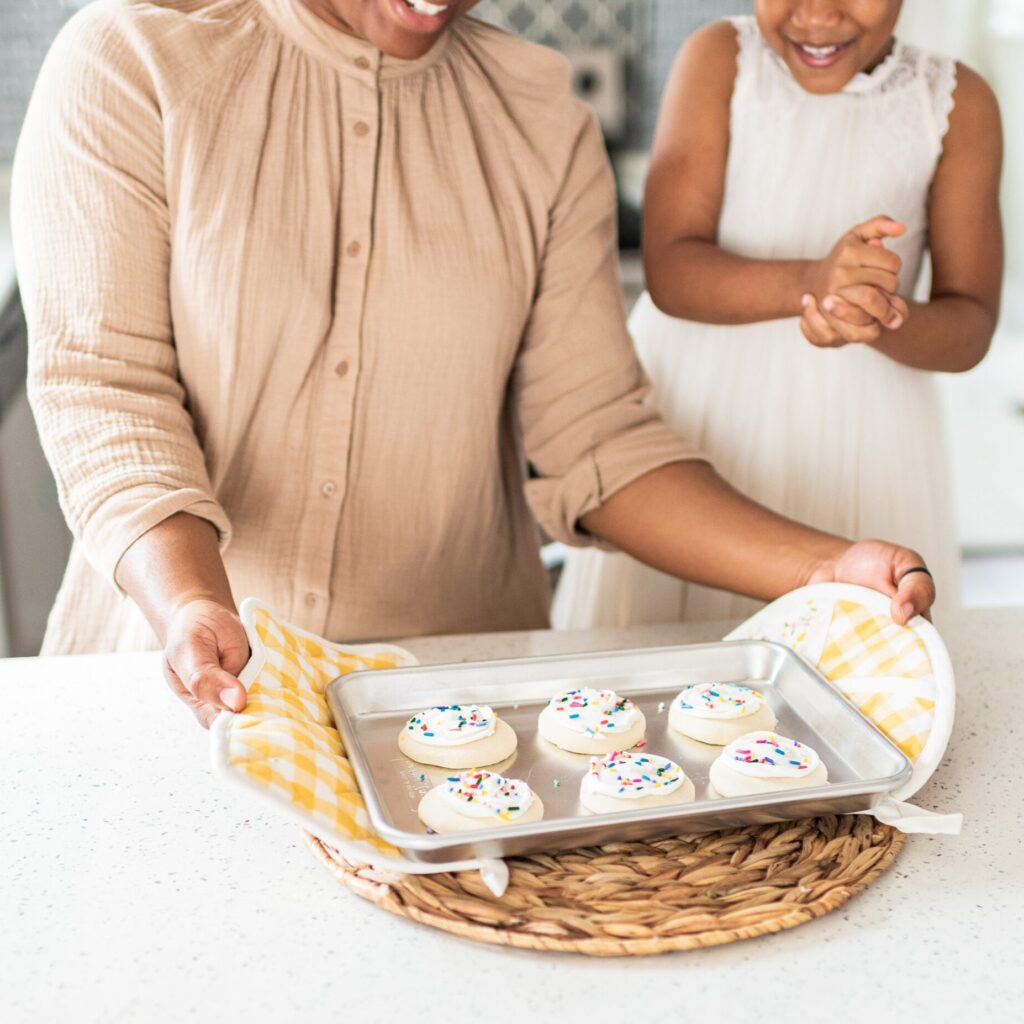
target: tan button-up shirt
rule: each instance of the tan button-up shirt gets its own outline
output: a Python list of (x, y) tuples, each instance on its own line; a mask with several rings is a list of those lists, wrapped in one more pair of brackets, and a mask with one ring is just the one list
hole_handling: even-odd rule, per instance
[(139, 535), (183, 509), (216, 525), (235, 596), (258, 595), (291, 621), (334, 639), (535, 627), (546, 624), (547, 598), (534, 515), (555, 538), (581, 544), (577, 519), (649, 469), (694, 455), (642, 401), (646, 388), (627, 336), (615, 264), (613, 187), (597, 127), (571, 91), (564, 59), (472, 20), (463, 20), (419, 61), (398, 62), (322, 23), (296, 0), (101, 3), (81, 11), (62, 32), (42, 70), (16, 158), (13, 205), (18, 265), (30, 330), (30, 396), (77, 543), (46, 639), (49, 652), (130, 648), (154, 642), (138, 611), (112, 585), (117, 561)]

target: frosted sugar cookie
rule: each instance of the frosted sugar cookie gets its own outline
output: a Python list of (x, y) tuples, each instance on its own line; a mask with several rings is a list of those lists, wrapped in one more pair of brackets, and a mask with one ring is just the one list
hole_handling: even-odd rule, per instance
[(445, 781), (427, 792), (420, 801), (417, 812), (422, 823), (440, 834), (540, 821), (544, 812), (542, 802), (524, 781), (505, 777), (483, 770), (455, 773)]
[(643, 738), (646, 726), (645, 717), (628, 698), (620, 698), (614, 691), (580, 688), (562, 692), (554, 696), (540, 714), (538, 722), (538, 733), (545, 739), (562, 749), (581, 754), (605, 754), (630, 748)]
[(432, 707), (420, 712), (409, 719), (399, 736), (399, 747), (405, 755), (420, 763), (452, 769), (466, 769), (495, 764), (507, 758), (517, 749), (517, 738), (514, 730), (497, 716), (490, 706), (454, 704)]
[[(425, 788), (427, 789), (445, 782), (453, 773), (454, 769), (428, 765), (419, 764), (414, 767), (422, 769), (414, 774), (418, 782), (426, 784)], [(491, 774), (504, 775), (509, 774), (510, 770), (516, 759), (515, 753), (513, 755), (496, 763), (485, 766)]]
[(647, 807), (690, 802), (696, 797), (693, 783), (678, 764), (666, 758), (653, 754), (617, 751), (606, 755), (591, 757), (589, 770), (581, 782), (580, 803), (592, 813), (614, 813)]
[(673, 699), (669, 717), (670, 728), (707, 744), (724, 745), (749, 732), (775, 728), (776, 717), (760, 692), (750, 687), (731, 683), (703, 683), (687, 687)]
[(721, 797), (754, 795), (781, 790), (824, 785), (828, 780), (827, 769), (813, 749), (797, 741), (769, 731), (759, 731), (744, 735), (725, 747), (710, 769), (710, 783)]

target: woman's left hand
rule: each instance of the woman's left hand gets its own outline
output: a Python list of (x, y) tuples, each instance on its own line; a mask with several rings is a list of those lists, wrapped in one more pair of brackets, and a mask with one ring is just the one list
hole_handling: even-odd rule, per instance
[(907, 571), (927, 567), (918, 552), (876, 539), (857, 543), (786, 519), (746, 498), (724, 481), (707, 462), (695, 460), (666, 464), (636, 479), (579, 520), (586, 531), (654, 568), (682, 579), (768, 601), (812, 582), (842, 582), (867, 586), (892, 598), (892, 617), (901, 625), (917, 614), (926, 614), (936, 598), (934, 584), (927, 573)]
[(863, 585), (892, 597), (891, 612), (893, 620), (902, 625), (918, 613), (929, 618), (928, 611), (934, 602), (936, 594), (934, 581), (929, 573), (907, 570), (926, 568), (925, 560), (915, 551), (883, 541), (870, 540), (852, 544), (840, 555), (825, 563), (811, 575), (807, 583), (828, 582), (841, 582)]

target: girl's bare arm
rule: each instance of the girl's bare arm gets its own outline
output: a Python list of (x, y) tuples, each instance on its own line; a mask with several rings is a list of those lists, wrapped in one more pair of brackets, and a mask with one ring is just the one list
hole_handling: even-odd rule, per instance
[(735, 29), (726, 22), (716, 22), (695, 32), (682, 47), (666, 86), (653, 147), (644, 205), (644, 259), (648, 289), (657, 307), (672, 316), (711, 323), (745, 323), (801, 315), (801, 296), (812, 289), (813, 260), (768, 261), (744, 258), (717, 247), (717, 227), (722, 204), (729, 143), (730, 104), (735, 77), (738, 47)]
[(977, 73), (958, 65), (958, 83), (954, 94), (955, 104), (929, 199), (929, 244), (933, 267), (932, 295), (927, 303), (911, 303), (911, 316), (901, 329), (885, 333), (873, 346), (905, 365), (929, 370), (962, 371), (974, 367), (987, 353), (998, 317), (1003, 265), (1003, 245), (999, 198), (1003, 143), (999, 108), (992, 90)]
[[(999, 187), (1002, 159), (1002, 133), (998, 106), (994, 94), (980, 76), (959, 65), (954, 108), (929, 198), (929, 243), (934, 271), (929, 302), (908, 302), (910, 314), (902, 328), (880, 332), (872, 346), (899, 362), (918, 369), (957, 372), (974, 368), (987, 353), (998, 317), (1003, 263), (1003, 247), (999, 203)], [(846, 341), (862, 339), (846, 336), (846, 329), (840, 321), (849, 317), (849, 309), (839, 300), (830, 314), (816, 305), (804, 316), (813, 334), (826, 344), (831, 335), (842, 335)]]

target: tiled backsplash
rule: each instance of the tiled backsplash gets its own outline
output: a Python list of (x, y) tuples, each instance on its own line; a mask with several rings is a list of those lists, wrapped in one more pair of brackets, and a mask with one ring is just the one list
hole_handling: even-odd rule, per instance
[(477, 16), (493, 21), (530, 40), (558, 48), (611, 47), (628, 56), (638, 55), (645, 45), (644, 16), (649, 5), (645, 0), (540, 0), (482, 0), (474, 11)]
[(62, 25), (77, 8), (84, 5), (84, 0), (0, 0), (0, 164), (7, 163), (12, 157), (21, 123), (38, 69), (47, 50)]
[(634, 145), (643, 144), (646, 122), (643, 100), (645, 88), (643, 61), (647, 38), (647, 16), (650, 12), (650, 0), (487, 0), (483, 0), (473, 11), (478, 16), (494, 22), (527, 39), (562, 50), (612, 49), (622, 58), (626, 94), (624, 133), (626, 141)]
[[(750, 8), (750, 0), (482, 0), (475, 13), (533, 40), (564, 49), (612, 47), (626, 58), (632, 129), (628, 142), (638, 147), (646, 144), (652, 131), (661, 87), (678, 46), (688, 33), (705, 21)], [(88, 0), (0, 0), (0, 166), (11, 159), (35, 77), (44, 54), (64, 21)]]
[(643, 64), (644, 68), (642, 101), (644, 128), (644, 136), (639, 144), (646, 145), (653, 133), (662, 89), (680, 45), (695, 29), (710, 21), (736, 14), (751, 13), (754, 0), (647, 0), (651, 7), (650, 20), (651, 29), (648, 35)]
[(661, 90), (679, 45), (694, 29), (711, 20), (751, 10), (752, 0), (481, 0), (475, 13), (534, 41), (560, 49), (577, 49), (587, 47), (610, 47), (626, 58), (631, 128), (627, 142), (641, 148), (647, 145), (653, 132)]

